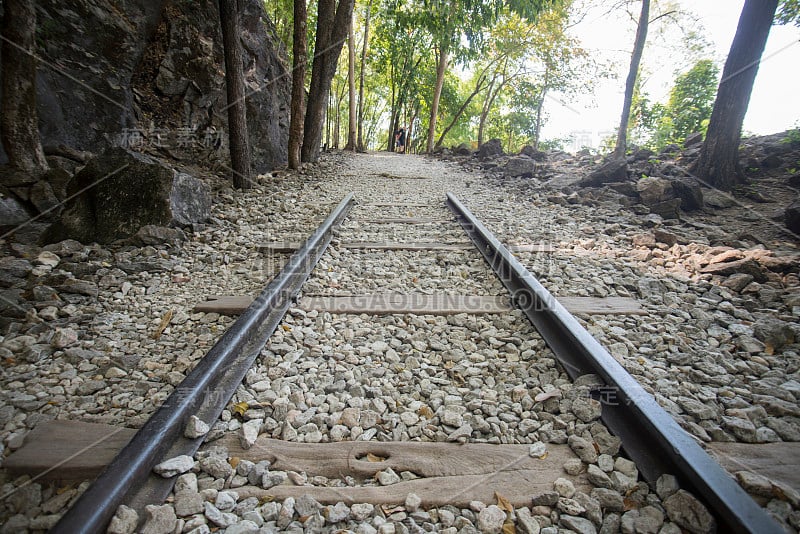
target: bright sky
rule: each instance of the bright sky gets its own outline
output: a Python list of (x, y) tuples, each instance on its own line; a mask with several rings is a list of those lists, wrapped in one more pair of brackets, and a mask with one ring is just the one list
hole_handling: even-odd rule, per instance
[[(595, 90), (594, 99), (588, 95), (570, 98), (566, 105), (560, 104), (558, 94), (548, 100), (545, 109), (550, 118), (543, 128), (543, 139), (565, 137), (572, 134), (577, 138), (574, 150), (583, 145), (596, 147), (602, 139), (612, 134), (619, 123), (624, 87), (634, 38), (635, 24), (625, 13), (606, 15), (603, 10), (594, 8), (572, 32), (595, 57), (615, 60), (618, 64), (619, 78), (602, 82)], [(772, 27), (756, 80), (744, 124), (744, 131), (757, 134), (775, 133), (800, 125), (800, 28), (791, 25)], [(658, 29), (652, 24), (643, 59), (646, 78), (643, 88), (655, 101), (666, 101), (676, 70), (687, 71), (693, 63), (680, 50), (680, 34), (671, 29), (664, 35), (659, 35)], [(744, 0), (677, 0), (683, 9), (695, 13), (705, 30), (705, 35), (710, 44), (721, 71), (736, 29)]]

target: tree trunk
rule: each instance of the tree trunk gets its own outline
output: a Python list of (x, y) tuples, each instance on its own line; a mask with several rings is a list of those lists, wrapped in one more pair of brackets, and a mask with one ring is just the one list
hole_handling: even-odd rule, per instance
[(219, 0), (219, 7), (225, 60), (229, 140), (231, 160), (233, 187), (240, 189), (247, 189), (252, 187), (249, 144), (246, 117), (245, 92), (242, 53), (240, 43), (240, 26), (239, 22), (240, 0)]
[(630, 67), (626, 83), (623, 107), (617, 139), (616, 147), (613, 156), (618, 159), (624, 158), (627, 147), (627, 131), (634, 88), (646, 40), (648, 28), (650, 0), (643, 0), (635, 40), (634, 48), (631, 59)]
[(35, 37), (36, 19), (35, 4), (27, 0), (5, 0), (2, 30), (3, 39), (2, 48), (2, 96), (0, 126), (0, 138), (8, 156), (10, 165), (20, 170), (39, 176), (48, 169), (38, 130), (38, 117), (36, 105), (36, 85)]
[(307, 11), (306, 0), (294, 0), (293, 59), (291, 109), (290, 133), (288, 150), (289, 168), (298, 169), (301, 164), (301, 149), (303, 137), (304, 105), (305, 89), (304, 85), (305, 81), (307, 46)]
[(365, 151), (363, 135), (364, 109), (364, 86), (366, 59), (369, 37), (369, 31), (371, 12), (372, 0), (369, 0), (366, 10), (363, 41), (360, 60), (359, 87), (358, 105), (357, 148), (360, 151)]
[(426, 152), (433, 153), (434, 140), (439, 103), (448, 61), (448, 43), (445, 43), (440, 47), (437, 65), (437, 73), (432, 104), (431, 108)]
[(304, 124), (304, 138), (301, 152), (302, 162), (315, 162), (319, 159), (320, 145), (324, 123), (325, 109), (340, 53), (351, 23), (354, 4), (354, 0), (339, 0), (338, 8), (333, 0), (319, 0), (316, 38), (308, 103)]
[(725, 64), (705, 139), (699, 156), (692, 168), (693, 172), (700, 178), (721, 189), (729, 190), (743, 178), (739, 163), (739, 147), (742, 126), (761, 58), (778, 4), (778, 0), (745, 0), (735, 36)]
[(447, 133), (453, 128), (475, 96), (483, 89), (483, 85), (486, 80), (485, 77), (481, 77), (476, 84), (475, 88), (460, 107), (449, 124), (447, 126), (435, 143), (435, 148), (440, 148)]
[(357, 117), (356, 100), (355, 67), (355, 59), (354, 26), (351, 21), (348, 39), (348, 90), (349, 94), (348, 107), (348, 139), (344, 150), (356, 150)]
[(544, 83), (542, 87), (540, 97), (537, 103), (536, 123), (533, 142), (533, 148), (538, 150), (539, 146), (542, 121), (542, 112), (545, 98), (549, 82), (549, 65), (546, 69), (545, 74)]

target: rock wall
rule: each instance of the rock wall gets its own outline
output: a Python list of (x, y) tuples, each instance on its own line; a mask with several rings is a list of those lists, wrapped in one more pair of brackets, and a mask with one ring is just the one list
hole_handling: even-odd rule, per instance
[[(41, 137), (45, 146), (63, 144), (93, 153), (114, 145), (157, 151), (169, 156), (197, 161), (199, 155), (213, 162), (227, 160), (227, 120), (223, 54), (216, 2), (189, 0), (41, 0), (37, 7), (37, 52), (41, 57), (36, 78)], [(260, 0), (243, 0), (242, 39), (246, 85), (251, 92), (247, 99), (248, 124), (255, 170), (261, 173), (286, 163), (291, 83), (287, 70), (286, 55)], [(0, 148), (0, 164), (8, 160)]]

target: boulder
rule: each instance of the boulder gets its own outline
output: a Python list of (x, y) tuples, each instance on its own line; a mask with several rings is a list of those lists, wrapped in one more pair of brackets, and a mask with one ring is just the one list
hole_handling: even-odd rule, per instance
[(69, 183), (69, 193), (74, 196), (67, 204), (58, 229), (50, 237), (56, 241), (69, 237), (85, 243), (91, 242), (106, 243), (119, 239), (131, 237), (145, 225), (166, 226), (179, 226), (203, 221), (208, 218), (211, 202), (207, 187), (200, 181), (186, 174), (177, 172), (147, 156), (120, 148), (113, 148), (93, 159)]
[[(227, 130), (226, 95), (222, 41), (217, 2), (113, 1), (102, 0), (37, 1), (38, 52), (49, 61), (37, 62), (36, 95), (43, 146), (51, 147), (67, 146), (96, 153), (125, 140), (154, 148), (165, 148), (178, 157), (194, 160), (199, 151), (213, 163), (225, 163), (229, 151), (217, 149)], [(255, 173), (262, 173), (287, 163), (287, 152), (291, 82), (285, 50), (261, 0), (244, 0), (239, 4), (241, 24), (239, 35), (244, 72), (249, 139)], [(7, 158), (0, 146), (0, 164)], [(90, 76), (86, 73), (106, 73)]]
[(468, 156), (472, 154), (472, 149), (468, 143), (462, 143), (452, 149), (454, 154), (461, 156)]
[(789, 230), (796, 234), (800, 234), (800, 201), (796, 201), (785, 209), (784, 216), (784, 220), (786, 225)]
[(643, 204), (650, 206), (667, 201), (674, 198), (673, 190), (671, 182), (666, 179), (658, 177), (645, 177), (638, 181), (636, 185), (639, 195)]
[(0, 231), (5, 232), (29, 220), (31, 216), (17, 198), (8, 193), (7, 195), (0, 193)]
[(684, 147), (687, 148), (697, 145), (703, 142), (703, 134), (700, 132), (696, 132), (687, 136), (684, 141)]
[(520, 154), (528, 157), (536, 161), (545, 161), (547, 157), (546, 153), (542, 151), (537, 149), (530, 145), (526, 145), (520, 150)]
[(695, 211), (703, 208), (704, 202), (702, 189), (700, 185), (695, 179), (686, 177), (677, 177), (669, 179), (675, 197), (681, 199), (681, 209), (685, 211)]
[(660, 216), (665, 219), (680, 219), (680, 213), (681, 199), (675, 198), (664, 201), (652, 204), (649, 207), (651, 212)]
[(500, 139), (491, 139), (481, 145), (478, 150), (477, 155), (478, 159), (487, 159), (495, 157), (504, 155), (505, 154), (502, 147), (502, 143)]
[(508, 177), (516, 177), (520, 176), (527, 177), (531, 177), (536, 170), (537, 162), (528, 157), (510, 157), (503, 168), (504, 174)]
[(628, 181), (627, 162), (624, 160), (613, 160), (604, 164), (600, 167), (589, 174), (577, 183), (582, 187), (595, 187), (609, 183), (616, 182), (621, 182)]

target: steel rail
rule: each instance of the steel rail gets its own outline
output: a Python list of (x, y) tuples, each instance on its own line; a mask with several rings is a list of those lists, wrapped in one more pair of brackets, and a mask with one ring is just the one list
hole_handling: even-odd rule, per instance
[[(354, 200), (352, 193), (345, 197), (270, 283), (224, 334), (107, 467), (66, 513), (50, 532), (64, 534), (105, 532), (107, 525), (120, 505), (135, 497), (144, 503), (161, 503), (171, 489), (175, 479), (162, 479), (152, 474), (153, 466), (177, 454), (194, 454), (204, 438), (189, 440), (182, 435), (190, 416), (202, 413), (204, 422), (213, 423), (218, 417), (267, 341), (278, 325), (332, 238), (334, 228), (338, 226), (353, 206)], [(137, 490), (149, 480), (158, 489), (137, 497)]]
[(606, 350), (535, 278), (452, 193), (447, 193), (447, 205), (456, 215), (463, 228), (510, 293), (514, 302), (527, 316), (572, 378), (585, 374), (595, 374), (601, 377), (607, 388), (600, 393), (614, 394), (615, 399), (602, 398), (602, 420), (621, 439), (623, 448), (635, 463), (646, 480), (653, 486), (660, 475), (671, 474), (677, 477), (681, 485), (706, 504), (715, 516), (721, 532), (783, 533), (783, 529), (751, 498), (717, 462), (713, 460)]

